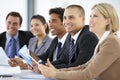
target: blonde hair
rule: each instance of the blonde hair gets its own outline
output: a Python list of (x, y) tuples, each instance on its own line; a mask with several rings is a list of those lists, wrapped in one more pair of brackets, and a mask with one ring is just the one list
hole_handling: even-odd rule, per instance
[(105, 3), (99, 3), (95, 5), (92, 7), (92, 10), (95, 9), (99, 11), (104, 17), (104, 18), (108, 19), (106, 18), (110, 18), (111, 20), (111, 22), (108, 26), (107, 24), (106, 30), (111, 30), (109, 31), (115, 32), (119, 30), (119, 19), (117, 13), (115, 9), (111, 4)]

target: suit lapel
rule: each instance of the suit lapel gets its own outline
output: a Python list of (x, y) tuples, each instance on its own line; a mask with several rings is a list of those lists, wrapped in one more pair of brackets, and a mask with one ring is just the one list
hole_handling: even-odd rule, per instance
[(71, 36), (70, 35), (69, 33), (68, 35), (62, 48), (59, 55), (58, 55), (57, 59), (64, 53), (68, 52), (69, 50), (69, 40)]
[(37, 48), (36, 46), (35, 53), (38, 53), (45, 44), (43, 41)]
[(23, 42), (27, 41), (23, 38), (22, 32), (19, 31), (18, 37), (20, 46), (20, 48), (24, 45), (22, 44), (26, 44)]
[(80, 44), (79, 43), (82, 37), (81, 36), (85, 34), (83, 33), (87, 33), (85, 32), (89, 29), (88, 26), (85, 26), (80, 33), (77, 39), (75, 46), (73, 58), (76, 58), (79, 53), (80, 52), (76, 52), (78, 47)]
[(3, 34), (2, 40), (4, 40), (0, 42), (3, 42), (2, 45), (5, 50), (6, 37), (6, 32), (4, 33)]
[(37, 40), (36, 37), (32, 43), (32, 47), (31, 45), (32, 48), (31, 48), (34, 53), (35, 53), (37, 42)]
[[(88, 27), (85, 26), (80, 33), (77, 39), (76, 43), (80, 43), (79, 42), (80, 38), (81, 40), (81, 35), (83, 35), (86, 31), (87, 29), (88, 31)], [(78, 44), (76, 44), (76, 45), (77, 45)]]
[(49, 55), (50, 59), (53, 59), (54, 52), (56, 49), (56, 47), (58, 43), (58, 39), (59, 38), (55, 37), (52, 42), (50, 46), (50, 53), (49, 51), (50, 54)]

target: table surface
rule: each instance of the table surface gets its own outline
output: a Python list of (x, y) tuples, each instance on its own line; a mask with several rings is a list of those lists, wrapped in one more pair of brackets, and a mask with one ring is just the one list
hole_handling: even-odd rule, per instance
[(13, 75), (13, 77), (0, 77), (0, 80), (55, 80), (57, 79), (53, 79), (45, 78), (44, 76), (30, 70), (22, 70), (21, 73)]

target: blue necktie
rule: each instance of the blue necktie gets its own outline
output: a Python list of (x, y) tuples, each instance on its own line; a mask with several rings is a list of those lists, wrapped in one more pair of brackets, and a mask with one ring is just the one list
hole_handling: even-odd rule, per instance
[(57, 48), (58, 46), (57, 55), (57, 59), (60, 54), (61, 48), (62, 43), (60, 42), (58, 42)]
[(14, 58), (16, 54), (16, 40), (12, 37), (10, 41), (9, 42), (9, 48), (8, 46), (9, 50), (8, 57), (10, 58)]
[(69, 64), (70, 64), (73, 57), (74, 51), (74, 40), (75, 39), (71, 38), (69, 50)]

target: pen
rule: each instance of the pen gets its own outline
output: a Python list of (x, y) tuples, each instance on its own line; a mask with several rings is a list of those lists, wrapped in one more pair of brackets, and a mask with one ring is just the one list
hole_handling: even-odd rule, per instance
[(13, 77), (13, 75), (0, 75), (0, 77)]

